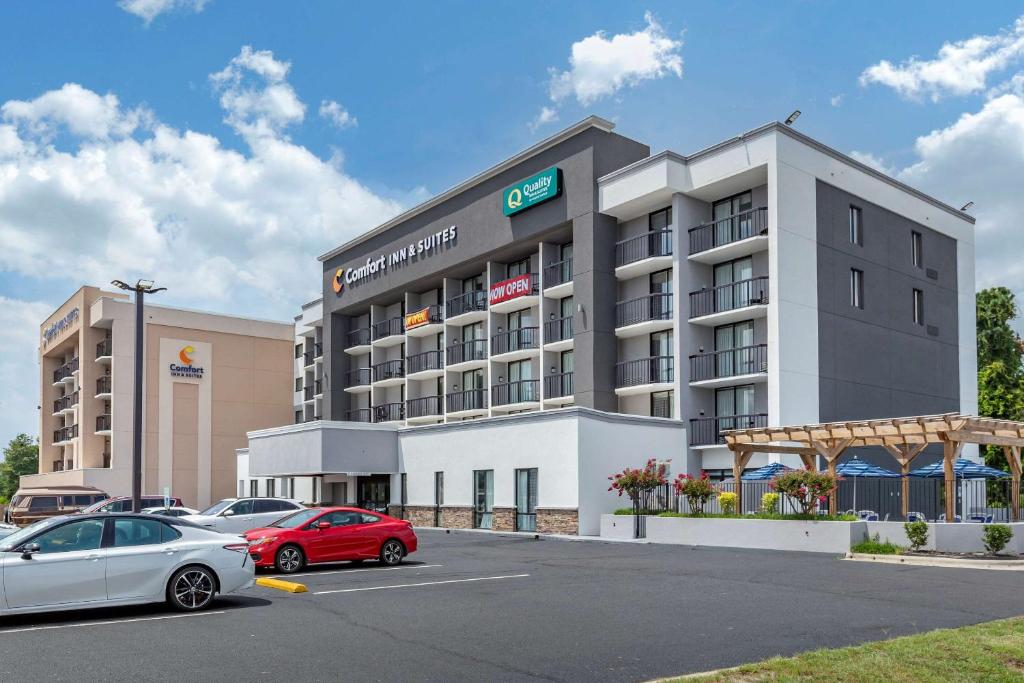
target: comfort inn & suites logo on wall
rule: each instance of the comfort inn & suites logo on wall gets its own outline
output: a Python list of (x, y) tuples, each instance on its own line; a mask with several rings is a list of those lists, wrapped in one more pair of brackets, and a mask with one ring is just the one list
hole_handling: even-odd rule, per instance
[(505, 216), (511, 216), (522, 211), (559, 196), (562, 190), (561, 173), (557, 167), (552, 167), (519, 182), (503, 190), (503, 212)]
[(344, 280), (345, 268), (338, 268), (332, 279), (332, 289), (337, 295), (341, 295), (344, 290)]
[(192, 356), (195, 352), (194, 346), (186, 345), (180, 349), (178, 356), (180, 363), (172, 363), (169, 365), (170, 375), (178, 377), (187, 377), (197, 379), (203, 378), (204, 368), (194, 365)]

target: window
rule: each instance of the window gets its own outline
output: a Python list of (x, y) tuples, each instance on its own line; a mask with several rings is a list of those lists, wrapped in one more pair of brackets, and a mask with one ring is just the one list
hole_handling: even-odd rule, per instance
[(113, 522), (114, 532), (114, 547), (125, 547), (157, 544), (170, 542), (180, 537), (177, 531), (157, 520), (148, 520), (132, 518), (122, 519), (115, 518)]
[(296, 410), (295, 413), (295, 423), (300, 425), (303, 421), (303, 411), (301, 410)]
[(923, 268), (923, 237), (921, 233), (916, 231), (912, 231), (912, 262), (915, 267), (919, 268)]
[(525, 258), (508, 264), (507, 269), (507, 277), (511, 278), (530, 273), (530, 257)]
[(913, 297), (912, 301), (913, 313), (913, 320), (916, 325), (924, 325), (924, 292), (919, 289), (913, 289)]
[(254, 479), (250, 481), (250, 491), (249, 495), (254, 497), (258, 496), (258, 480)]
[(89, 519), (61, 525), (34, 538), (29, 541), (38, 544), (40, 553), (57, 553), (96, 550), (100, 548), (102, 542), (104, 519)]
[(33, 496), (30, 501), (28, 508), (29, 511), (34, 511), (55, 510), (59, 508), (58, 498), (55, 496)]
[[(248, 499), (244, 500), (238, 501), (230, 507), (231, 512), (236, 515), (245, 515), (252, 514), (253, 506), (253, 501)], [(252, 484), (257, 484), (257, 480), (253, 480)]]
[(365, 513), (361, 513), (359, 521), (355, 522), (357, 523), (369, 524), (378, 522), (382, 519), (378, 516)]
[(297, 359), (302, 357), (303, 355), (303, 345), (300, 343), (295, 345), (295, 358)]
[(741, 428), (752, 426), (743, 421), (722, 418), (731, 418), (735, 416), (748, 416), (754, 414), (754, 384), (725, 388), (716, 390), (716, 415), (719, 419), (719, 430)]
[(649, 297), (650, 319), (655, 320), (661, 320), (670, 318), (672, 314), (672, 299), (671, 295), (672, 285), (672, 269), (667, 269), (649, 274), (649, 293), (653, 296)]
[(262, 499), (260, 500), (251, 501), (253, 514), (281, 512), (289, 512), (295, 509), (292, 505), (284, 501), (276, 500)]
[(563, 244), (559, 246), (559, 255), (561, 261), (566, 261), (573, 258), (573, 242)]
[(861, 309), (864, 309), (864, 276), (863, 271), (855, 268), (851, 269), (850, 290), (851, 299), (850, 300), (851, 306)]
[(357, 524), (361, 522), (361, 517), (360, 513), (345, 511), (338, 511), (324, 515), (317, 520), (318, 523), (322, 522), (326, 522), (330, 523), (332, 527), (347, 526)]
[(714, 224), (714, 239), (713, 244), (717, 246), (748, 238), (754, 235), (753, 213), (748, 213), (752, 208), (752, 193), (748, 191), (738, 195), (715, 202), (712, 207), (712, 220)]
[(295, 391), (298, 392), (302, 391), (303, 387), (303, 381), (302, 377), (296, 377), (295, 380)]
[(729, 377), (740, 374), (746, 374), (763, 371), (755, 366), (752, 350), (754, 343), (754, 321), (745, 321), (716, 327), (714, 332), (715, 372), (715, 377)]
[(474, 470), (474, 528), (491, 529), (493, 524), (493, 503), (494, 491), (493, 470)]
[(650, 396), (650, 416), (657, 417), (672, 418), (674, 411), (674, 391), (670, 390), (666, 391), (652, 392)]
[(484, 285), (483, 276), (482, 274), (462, 280), (462, 292), (467, 293), (477, 291), (483, 291), (486, 289)]
[(515, 475), (516, 531), (536, 531), (536, 516), (538, 493), (538, 468), (528, 468), (526, 469), (516, 469)]
[(276, 483), (274, 479), (267, 479), (266, 482), (265, 495), (268, 497), (274, 497), (275, 495)]
[(863, 246), (863, 236), (862, 209), (852, 205), (849, 208), (849, 233), (850, 243), (859, 246)]
[(559, 357), (559, 371), (562, 373), (570, 373), (574, 372), (574, 352), (573, 348), (568, 350), (562, 351)]
[(672, 211), (670, 206), (649, 214), (649, 230), (653, 231), (658, 230), (666, 230), (670, 229), (672, 218)]

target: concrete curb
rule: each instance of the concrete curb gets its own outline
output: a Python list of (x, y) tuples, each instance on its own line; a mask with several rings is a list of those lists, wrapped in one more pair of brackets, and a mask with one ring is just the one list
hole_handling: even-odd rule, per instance
[(646, 539), (619, 539), (596, 536), (587, 536), (560, 534), (544, 534), (536, 532), (526, 532), (496, 531), (484, 529), (453, 528), (441, 527), (413, 527), (417, 533), (422, 532), (467, 533), (525, 539), (596, 542), (611, 543), (651, 543)]
[(942, 557), (931, 557), (896, 555), (881, 555), (850, 552), (843, 559), (852, 561), (871, 562), (917, 566), (970, 569), (1013, 571), (1024, 571), (1024, 560), (976, 560)]

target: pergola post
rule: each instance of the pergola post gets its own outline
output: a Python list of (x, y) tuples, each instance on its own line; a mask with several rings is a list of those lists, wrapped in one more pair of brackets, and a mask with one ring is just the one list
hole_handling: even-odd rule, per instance
[(1020, 495), (1022, 466), (1021, 455), (1021, 450), (1019, 446), (1004, 446), (1003, 449), (1004, 454), (1009, 464), (1011, 475), (1011, 486), (1012, 486), (1010, 499), (1011, 513), (1011, 519), (1015, 522), (1020, 521), (1020, 514), (1021, 504)]
[(901, 476), (901, 509), (904, 520), (906, 520), (909, 514), (909, 474), (911, 463), (924, 449), (927, 445), (926, 443), (916, 444), (886, 445), (885, 447), (893, 456), (897, 461), (900, 466)]
[(737, 510), (742, 516), (743, 512), (743, 498), (742, 473), (753, 454), (753, 451), (745, 449), (740, 445), (729, 445), (733, 452), (734, 457), (733, 470), (733, 478), (735, 485), (735, 491), (737, 495)]
[(944, 448), (944, 473), (945, 507), (945, 518), (947, 523), (955, 521), (956, 517), (955, 512), (955, 486), (954, 463), (956, 459), (960, 455), (964, 442), (947, 440), (943, 442)]

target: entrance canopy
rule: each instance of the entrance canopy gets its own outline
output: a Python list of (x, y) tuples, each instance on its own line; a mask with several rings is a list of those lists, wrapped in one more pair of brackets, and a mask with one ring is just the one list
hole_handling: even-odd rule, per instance
[[(722, 432), (726, 443), (734, 455), (734, 475), (737, 479), (753, 453), (797, 453), (808, 468), (815, 469), (814, 456), (824, 457), (830, 474), (836, 476), (839, 457), (850, 447), (883, 447), (899, 462), (903, 479), (903, 514), (907, 514), (909, 502), (909, 476), (911, 462), (930, 444), (943, 444), (946, 519), (954, 519), (955, 496), (954, 492), (955, 478), (954, 465), (965, 443), (1000, 446), (1008, 462), (1013, 483), (1012, 496), (1012, 514), (1015, 522), (1020, 513), (1021, 450), (1024, 445), (1024, 422), (1002, 420), (951, 413), (947, 414), (732, 430)], [(829, 513), (836, 514), (836, 496), (830, 496)]]

